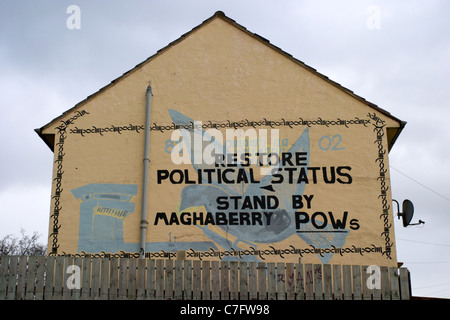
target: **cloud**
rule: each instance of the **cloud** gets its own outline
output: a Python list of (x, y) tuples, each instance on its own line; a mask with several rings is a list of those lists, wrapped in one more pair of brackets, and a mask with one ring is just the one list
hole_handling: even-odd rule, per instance
[[(427, 223), (420, 227), (402, 228), (400, 219), (394, 221), (397, 237), (421, 242), (397, 241), (398, 260), (414, 262), (441, 261), (450, 256), (448, 247), (432, 245), (427, 243), (450, 244), (448, 207), (450, 202), (423, 186), (450, 198), (450, 161), (448, 144), (450, 140), (449, 111), (450, 92), (447, 79), (450, 69), (449, 2), (445, 0), (376, 1), (236, 1), (73, 1), (29, 1), (18, 0), (0, 2), (0, 87), (2, 91), (0, 98), (2, 136), (0, 146), (4, 152), (0, 160), (0, 200), (2, 204), (0, 234), (19, 232), (20, 227), (47, 235), (53, 154), (33, 131), (90, 95), (208, 18), (217, 10), (223, 10), (229, 17), (327, 76), (408, 123), (390, 154), (390, 164), (401, 172), (391, 170), (392, 194), (399, 202), (408, 197), (415, 205), (415, 221), (422, 219)], [(404, 264), (410, 269), (414, 286), (421, 287), (440, 282), (449, 283), (446, 264), (422, 264)], [(67, 6), (77, 4), (81, 10), (81, 30), (69, 30), (66, 26)], [(380, 9), (380, 29), (368, 29), (367, 22), (375, 12), (368, 11), (371, 5)], [(427, 294), (442, 290), (439, 294), (449, 296), (450, 289), (444, 286), (427, 288), (417, 292)]]
[(11, 187), (4, 189), (0, 192), (0, 202), (2, 205), (1, 214), (0, 237), (10, 234), (19, 235), (22, 227), (27, 234), (31, 234), (37, 230), (40, 236), (39, 243), (47, 244), (48, 229), (50, 198), (51, 191), (49, 187), (36, 185), (22, 186)]

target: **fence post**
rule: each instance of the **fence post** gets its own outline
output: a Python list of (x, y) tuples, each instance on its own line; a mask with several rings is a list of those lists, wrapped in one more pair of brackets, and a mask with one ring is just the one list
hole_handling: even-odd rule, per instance
[(210, 280), (210, 261), (202, 261), (202, 300), (210, 300), (210, 287), (211, 289)]
[[(17, 290), (16, 299), (20, 300), (24, 300), (25, 298), (25, 293), (27, 278), (27, 273), (28, 257), (26, 256), (21, 256), (19, 262), (18, 267), (18, 271)], [(28, 277), (32, 277), (29, 274)]]
[(127, 263), (127, 259), (123, 258), (121, 258), (119, 262), (119, 286), (118, 291), (120, 301), (121, 300), (125, 300), (127, 297), (127, 272), (128, 274), (127, 267), (128, 269)]
[(39, 256), (36, 261), (37, 265), (36, 276), (35, 284), (35, 288), (34, 292), (36, 301), (37, 300), (43, 300), (44, 298), (44, 287), (45, 283), (44, 282), (44, 274), (45, 266), (47, 258), (44, 256)]
[(17, 270), (18, 260), (18, 256), (12, 256), (10, 257), (9, 266), (9, 271), (7, 285), (7, 300), (13, 300), (15, 299), (16, 291), (16, 280)]
[(64, 257), (62, 256), (57, 256), (56, 258), (55, 265), (54, 292), (53, 296), (53, 300), (60, 300), (62, 299), (63, 289), (63, 283), (65, 274), (64, 265)]
[(55, 256), (48, 256), (45, 271), (45, 278), (44, 299), (47, 300), (52, 300), (53, 292), (54, 272), (54, 270)]
[(341, 265), (333, 265), (333, 278), (334, 296), (334, 300), (341, 300), (343, 299), (343, 295), (342, 290), (343, 290), (342, 286), (342, 282)]
[(236, 261), (231, 261), (230, 264), (230, 299), (233, 300), (238, 300), (239, 298), (239, 281), (238, 262)]
[(110, 287), (108, 295), (108, 299), (111, 300), (117, 300), (118, 296), (119, 275), (119, 258), (114, 257), (110, 259), (109, 271)]
[(136, 298), (136, 286), (137, 288), (136, 281), (136, 258), (130, 258), (128, 262), (129, 262), (128, 269), (128, 295), (127, 299), (130, 300), (135, 300)]
[(176, 300), (180, 300), (182, 299), (183, 285), (183, 269), (182, 271), (183, 264), (183, 260), (179, 259), (178, 255), (178, 251), (177, 254), (177, 260), (175, 260), (175, 274), (174, 279), (175, 283), (174, 288), (174, 299)]
[(35, 284), (36, 277), (37, 261), (37, 256), (30, 256), (28, 260), (28, 266), (25, 292), (24, 293), (24, 299), (27, 300), (33, 300), (34, 298)]
[(385, 266), (383, 266), (379, 269), (381, 269), (381, 299), (384, 300), (389, 300), (391, 299), (391, 295), (389, 277), (389, 268)]
[(292, 263), (286, 263), (285, 277), (286, 281), (286, 289), (287, 299), (290, 300), (295, 300), (295, 271), (294, 264)]
[(26, 256), (21, 256), (19, 259), (18, 268), (17, 285), (16, 294), (16, 298), (17, 300), (21, 300), (25, 299), (25, 292), (27, 276), (27, 271), (28, 257)]
[(201, 261), (197, 260), (193, 261), (193, 285), (192, 289), (193, 293), (193, 300), (200, 300), (201, 298)]
[(160, 259), (158, 259), (156, 261), (155, 289), (155, 299), (158, 300), (164, 299), (164, 260)]
[(192, 298), (192, 261), (190, 260), (184, 260), (184, 269), (183, 273), (184, 277), (184, 281), (183, 285), (184, 291), (184, 299), (187, 300), (193, 299)]
[(305, 298), (305, 286), (304, 282), (305, 277), (304, 276), (305, 274), (303, 268), (303, 264), (299, 263), (297, 263), (295, 267), (295, 281), (296, 299), (299, 300), (304, 300)]
[(111, 277), (109, 273), (110, 269), (110, 259), (104, 256), (101, 260), (100, 279), (100, 299), (103, 300), (108, 300), (109, 296), (109, 288), (112, 281), (110, 279)]
[(239, 299), (242, 300), (248, 300), (248, 286), (247, 279), (248, 281), (247, 266), (247, 262), (243, 261), (242, 261), (240, 262), (239, 263)]
[(394, 300), (400, 300), (399, 283), (398, 268), (390, 268), (389, 270), (390, 274), (390, 278), (391, 294), (391, 299)]
[(332, 269), (330, 264), (324, 264), (323, 267), (322, 280), (323, 278), (323, 284), (324, 300), (332, 300), (333, 298), (332, 285)]
[(173, 282), (174, 279), (173, 274), (174, 276), (173, 267), (173, 260), (171, 259), (166, 259), (165, 262), (165, 300), (169, 300), (173, 299), (174, 283)]
[(257, 298), (257, 294), (258, 290), (257, 286), (258, 284), (257, 279), (257, 275), (256, 262), (250, 262), (248, 263), (249, 277), (248, 281), (249, 295), (249, 299), (252, 300), (256, 300)]
[(361, 267), (356, 265), (354, 265), (352, 266), (353, 286), (353, 299), (356, 300), (360, 300), (362, 299), (361, 284)]
[[(372, 299), (375, 300), (381, 300), (381, 281), (383, 280), (382, 269), (384, 267), (379, 267), (378, 272), (379, 270), (379, 274), (377, 275), (370, 275), (373, 276), (371, 277), (376, 276), (374, 277), (379, 276), (378, 283), (378, 285), (373, 288), (372, 289)], [(378, 286), (379, 284), (379, 288)]]
[(364, 300), (371, 300), (372, 298), (372, 289), (368, 286), (367, 282), (370, 276), (367, 271), (368, 271), (368, 266), (362, 266), (362, 295)]
[(267, 264), (267, 276), (268, 278), (267, 283), (268, 289), (267, 287), (268, 295), (268, 300), (275, 300), (276, 298), (276, 276), (275, 263), (270, 262), (268, 263)]
[(6, 255), (0, 257), (0, 300), (6, 299), (7, 293), (8, 274), (9, 264), (9, 259), (10, 257)]
[(266, 263), (262, 262), (258, 262), (258, 267), (257, 265), (258, 273), (258, 299), (261, 300), (266, 300), (267, 298), (267, 276)]
[(410, 292), (410, 280), (409, 271), (405, 268), (400, 268), (400, 278), (399, 276), (400, 284), (400, 294), (401, 300), (410, 300), (411, 295)]
[[(80, 298), (81, 290), (81, 281), (82, 271), (81, 273), (83, 263), (83, 259), (80, 257), (75, 257), (73, 260), (73, 265), (77, 266), (79, 268), (79, 272), (81, 272), (77, 275), (81, 278), (78, 279), (79, 283), (79, 288), (74, 288), (72, 291), (72, 299), (77, 300), (81, 299)], [(67, 268), (66, 269), (67, 271)], [(66, 284), (67, 286), (67, 283)]]
[(314, 294), (315, 300), (323, 300), (323, 292), (322, 269), (322, 265), (318, 264), (315, 264), (314, 267)]
[(220, 264), (220, 277), (221, 295), (221, 299), (224, 300), (228, 300), (230, 299), (230, 295), (229, 274), (229, 265), (227, 261), (221, 261)]
[(89, 299), (95, 300), (99, 300), (100, 288), (100, 266), (101, 258), (95, 257), (92, 260), (91, 281), (91, 298)]
[(89, 257), (84, 257), (83, 259), (82, 276), (81, 297), (81, 299), (85, 300), (90, 299), (90, 289), (91, 269), (91, 258)]
[(220, 269), (219, 265), (219, 261), (212, 261), (211, 264), (211, 298), (214, 300), (218, 300), (220, 297), (220, 274), (219, 269)]
[(286, 285), (285, 268), (285, 264), (283, 263), (277, 263), (276, 266), (276, 279), (277, 299), (280, 300), (286, 300)]
[(344, 294), (344, 300), (351, 300), (353, 299), (352, 280), (352, 267), (349, 265), (344, 265), (342, 268), (343, 292), (344, 291), (343, 296)]
[(63, 292), (62, 299), (64, 300), (68, 300), (72, 298), (73, 291), (74, 289), (73, 287), (69, 287), (68, 284), (69, 279), (72, 280), (71, 276), (79, 276), (79, 274), (74, 275), (72, 268), (69, 269), (69, 266), (71, 266), (74, 264), (73, 259), (73, 257), (69, 256), (65, 256), (63, 262), (63, 278), (62, 276), (63, 281), (62, 286), (63, 284)]
[(155, 299), (155, 260), (150, 258), (147, 262), (146, 271), (147, 282), (146, 299), (153, 300)]
[(314, 287), (313, 289), (314, 279), (313, 268), (312, 264), (305, 264), (305, 277), (304, 275), (305, 283), (305, 292), (306, 300), (314, 300)]

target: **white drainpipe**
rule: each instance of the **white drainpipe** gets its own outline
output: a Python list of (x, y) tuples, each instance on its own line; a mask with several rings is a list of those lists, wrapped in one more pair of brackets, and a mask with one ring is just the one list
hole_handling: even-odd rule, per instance
[(148, 175), (149, 165), (150, 141), (151, 103), (152, 91), (150, 86), (148, 86), (146, 92), (146, 98), (145, 133), (144, 158), (143, 161), (143, 177), (142, 200), (142, 208), (140, 226), (141, 231), (140, 238), (140, 258), (145, 258), (145, 250), (147, 227), (148, 224), (147, 219), (148, 191)]

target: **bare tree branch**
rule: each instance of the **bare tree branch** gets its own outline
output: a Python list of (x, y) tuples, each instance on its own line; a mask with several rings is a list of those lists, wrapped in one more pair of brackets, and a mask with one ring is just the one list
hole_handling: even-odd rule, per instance
[(21, 229), (20, 233), (20, 237), (12, 234), (7, 235), (0, 239), (0, 255), (16, 255), (37, 256), (46, 254), (46, 246), (38, 242), (40, 236), (36, 231), (30, 236), (25, 233), (25, 230)]

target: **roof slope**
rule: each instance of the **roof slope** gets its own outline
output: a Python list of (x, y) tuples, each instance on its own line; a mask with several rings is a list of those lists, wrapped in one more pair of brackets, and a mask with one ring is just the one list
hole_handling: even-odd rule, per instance
[(406, 124), (406, 122), (395, 117), (387, 111), (373, 103), (368, 101), (347, 88), (332, 80), (320, 73), (315, 69), (309, 66), (278, 47), (270, 43), (270, 41), (255, 33), (251, 32), (234, 20), (228, 17), (221, 11), (217, 11), (214, 15), (204, 21), (200, 24), (170, 43), (166, 46), (159, 50), (154, 54), (117, 78), (113, 80), (107, 85), (78, 103), (42, 127), (35, 130), (37, 133), (49, 147), (53, 151), (54, 138), (53, 135), (43, 133), (43, 130), (60, 120), (65, 116), (86, 103), (99, 94), (103, 92), (116, 83), (129, 75), (156, 57), (164, 53), (166, 50), (182, 41), (193, 32), (213, 20), (218, 18), (227, 22), (276, 51), (285, 57), (293, 61), (300, 66), (311, 72), (317, 76), (365, 104), (369, 107), (377, 111), (399, 123), (399, 128), (387, 128), (391, 129), (388, 133), (388, 144), (390, 150), (393, 145)]

